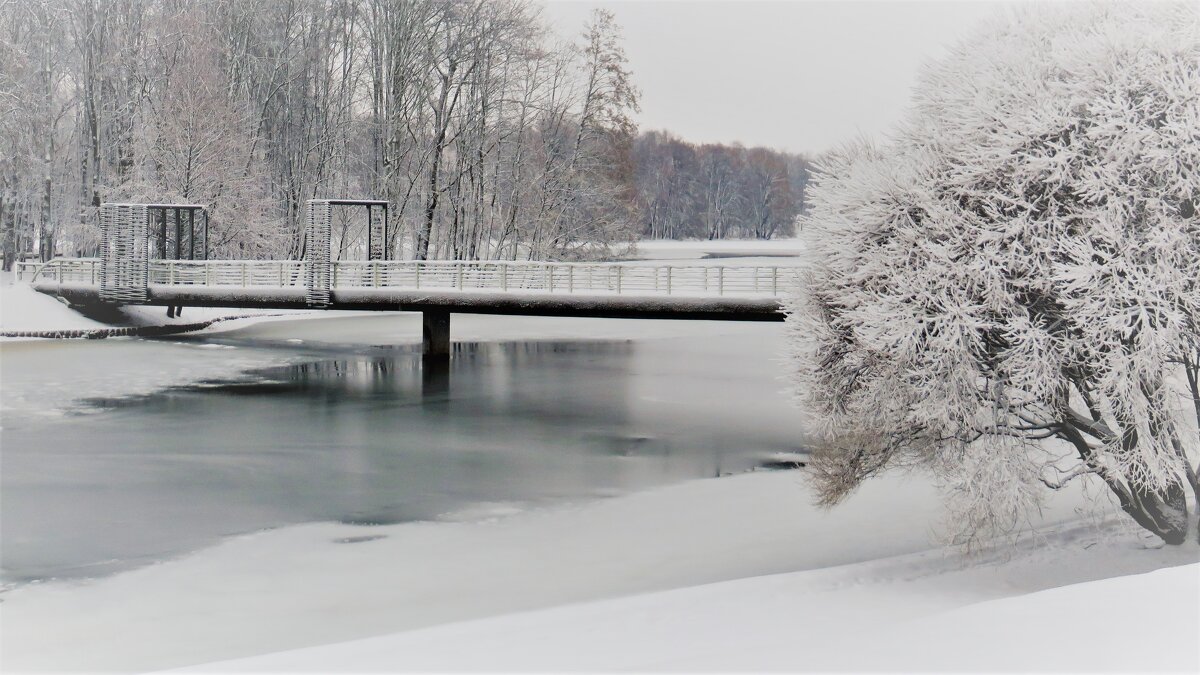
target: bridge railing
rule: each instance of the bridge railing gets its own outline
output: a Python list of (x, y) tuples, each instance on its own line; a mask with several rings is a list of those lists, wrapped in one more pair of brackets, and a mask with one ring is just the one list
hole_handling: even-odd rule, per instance
[(36, 280), (54, 281), (60, 283), (98, 284), (100, 277), (100, 258), (55, 258), (47, 262), (24, 262), (16, 263), (14, 269), (18, 280), (32, 282)]
[(18, 262), (14, 264), (14, 273), (18, 281), (29, 281), (44, 265), (44, 263), (38, 262)]
[(343, 261), (334, 264), (332, 283), (333, 289), (396, 287), (437, 290), (478, 291), (525, 291), (583, 293), (710, 295), (741, 294), (776, 295), (791, 284), (796, 268), (767, 266), (750, 267), (518, 262), (502, 261)]
[[(457, 291), (490, 291), (641, 295), (750, 295), (777, 296), (793, 284), (797, 267), (555, 263), (498, 261), (340, 261), (332, 264), (331, 288), (341, 289), (398, 288)], [(239, 287), (306, 287), (306, 261), (286, 260), (151, 260), (148, 264), (148, 283), (153, 285)], [(99, 258), (57, 258), (47, 263), (18, 263), (18, 279), (97, 284), (101, 274)]]
[(202, 286), (269, 287), (304, 287), (306, 262), (293, 260), (253, 260), (231, 261), (175, 260), (154, 260), (149, 262), (148, 271), (149, 283), (163, 285)]

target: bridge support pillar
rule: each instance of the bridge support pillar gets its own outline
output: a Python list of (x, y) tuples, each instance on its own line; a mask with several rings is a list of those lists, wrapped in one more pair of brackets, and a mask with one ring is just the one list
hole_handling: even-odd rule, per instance
[(450, 312), (443, 310), (424, 310), (422, 314), (423, 318), (423, 352), (425, 357), (439, 357), (448, 359), (450, 352)]

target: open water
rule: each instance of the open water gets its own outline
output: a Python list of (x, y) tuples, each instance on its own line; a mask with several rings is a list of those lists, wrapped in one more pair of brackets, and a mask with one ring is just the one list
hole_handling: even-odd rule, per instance
[[(804, 447), (803, 423), (784, 393), (781, 325), (679, 322), (663, 332), (660, 322), (565, 318), (574, 336), (456, 343), (449, 367), (424, 363), (416, 346), (420, 329), (415, 314), (273, 322), (199, 339), (6, 343), (0, 349), (0, 564), (6, 585), (52, 578), (98, 576), (187, 554), (227, 537), (299, 523), (328, 520), (367, 524), (488, 517), (546, 505), (593, 499), (675, 482), (750, 470)], [(471, 317), (474, 332), (503, 334), (517, 318)]]

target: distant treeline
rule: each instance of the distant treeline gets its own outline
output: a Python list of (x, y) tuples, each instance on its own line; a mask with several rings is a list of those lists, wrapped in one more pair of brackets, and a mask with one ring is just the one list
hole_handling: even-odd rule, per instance
[[(532, 3), (510, 0), (0, 0), (0, 246), (8, 266), (16, 252), (91, 254), (98, 247), (97, 206), (103, 201), (192, 202), (211, 206), (213, 256), (298, 257), (304, 250), (304, 203), (320, 197), (370, 197), (390, 200), (392, 257), (471, 259), (595, 259), (617, 254), (638, 237), (774, 236), (790, 229), (807, 176), (804, 160), (765, 150), (691, 145), (659, 133), (638, 136), (633, 119), (639, 99), (612, 14), (597, 10), (576, 41), (558, 40)], [(366, 218), (348, 211), (335, 224), (335, 257), (362, 257)]]
[(811, 163), (806, 157), (767, 149), (715, 144), (697, 145), (683, 141), (665, 132), (648, 132), (638, 136), (633, 151), (637, 200), (636, 208), (643, 236), (651, 238), (751, 238), (766, 239), (794, 234), (796, 218), (803, 210), (805, 188), (809, 178)]

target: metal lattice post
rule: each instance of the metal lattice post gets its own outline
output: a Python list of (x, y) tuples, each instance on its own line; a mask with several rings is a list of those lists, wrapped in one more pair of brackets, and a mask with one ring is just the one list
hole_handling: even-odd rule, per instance
[(386, 208), (383, 208), (382, 218), (374, 218), (375, 205), (367, 205), (368, 229), (368, 260), (388, 260), (388, 228)]
[(307, 287), (306, 300), (309, 305), (323, 307), (328, 305), (330, 301), (331, 270), (330, 265), (331, 230), (331, 208), (329, 202), (322, 200), (308, 200), (306, 212), (306, 237)]
[(145, 204), (102, 204), (100, 218), (102, 233), (102, 249), (100, 273), (100, 296), (104, 301), (119, 303), (139, 303), (147, 301), (149, 239), (147, 235), (148, 210)]

